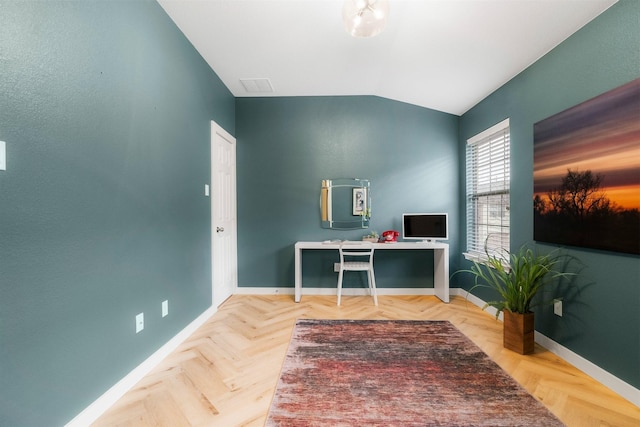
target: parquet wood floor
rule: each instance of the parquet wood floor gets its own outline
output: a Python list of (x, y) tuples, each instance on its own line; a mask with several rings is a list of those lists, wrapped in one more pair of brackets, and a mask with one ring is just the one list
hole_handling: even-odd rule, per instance
[(337, 307), (335, 297), (319, 296), (304, 296), (301, 303), (295, 304), (292, 296), (257, 296), (235, 295), (225, 302), (215, 315), (95, 422), (93, 427), (114, 426), (263, 426), (296, 318), (345, 319), (396, 319), (449, 320), (531, 393), (543, 403), (568, 426), (597, 426), (640, 427), (640, 409), (537, 344), (534, 355), (522, 356), (502, 348), (502, 324), (461, 297), (453, 297), (449, 305), (431, 296), (379, 296), (379, 307), (374, 307), (370, 297), (344, 296), (342, 306)]

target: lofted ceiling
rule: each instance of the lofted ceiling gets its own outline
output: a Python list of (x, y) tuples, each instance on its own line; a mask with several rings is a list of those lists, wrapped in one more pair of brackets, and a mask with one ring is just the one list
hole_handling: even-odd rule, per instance
[[(618, 0), (390, 0), (390, 17), (386, 28), (380, 35), (368, 39), (354, 38), (347, 34), (342, 23), (342, 0), (157, 0), (201, 55), (236, 97), (257, 96), (302, 96), (375, 95), (457, 115), (461, 115), (612, 5)], [(247, 91), (241, 79), (262, 79), (247, 86), (259, 92)]]

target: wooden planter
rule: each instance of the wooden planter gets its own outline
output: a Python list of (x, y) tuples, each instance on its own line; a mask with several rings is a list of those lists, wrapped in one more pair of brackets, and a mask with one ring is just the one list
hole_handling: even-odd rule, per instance
[(529, 354), (534, 352), (534, 312), (524, 313), (526, 314), (514, 313), (504, 309), (503, 314), (504, 323), (503, 328), (503, 346), (520, 354)]

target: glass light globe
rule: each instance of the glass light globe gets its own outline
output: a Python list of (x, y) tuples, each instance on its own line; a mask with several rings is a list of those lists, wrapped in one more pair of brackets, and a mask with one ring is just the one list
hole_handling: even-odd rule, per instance
[(388, 0), (345, 0), (343, 8), (343, 19), (347, 32), (355, 37), (372, 37), (377, 35), (385, 28), (389, 12), (389, 4)]

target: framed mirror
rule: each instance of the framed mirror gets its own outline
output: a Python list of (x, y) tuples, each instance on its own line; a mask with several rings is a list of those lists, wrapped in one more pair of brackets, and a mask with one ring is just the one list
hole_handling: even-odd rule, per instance
[(322, 180), (320, 201), (321, 219), (322, 228), (335, 229), (368, 229), (371, 216), (371, 206), (370, 183), (369, 179), (345, 178), (340, 179), (328, 179)]

